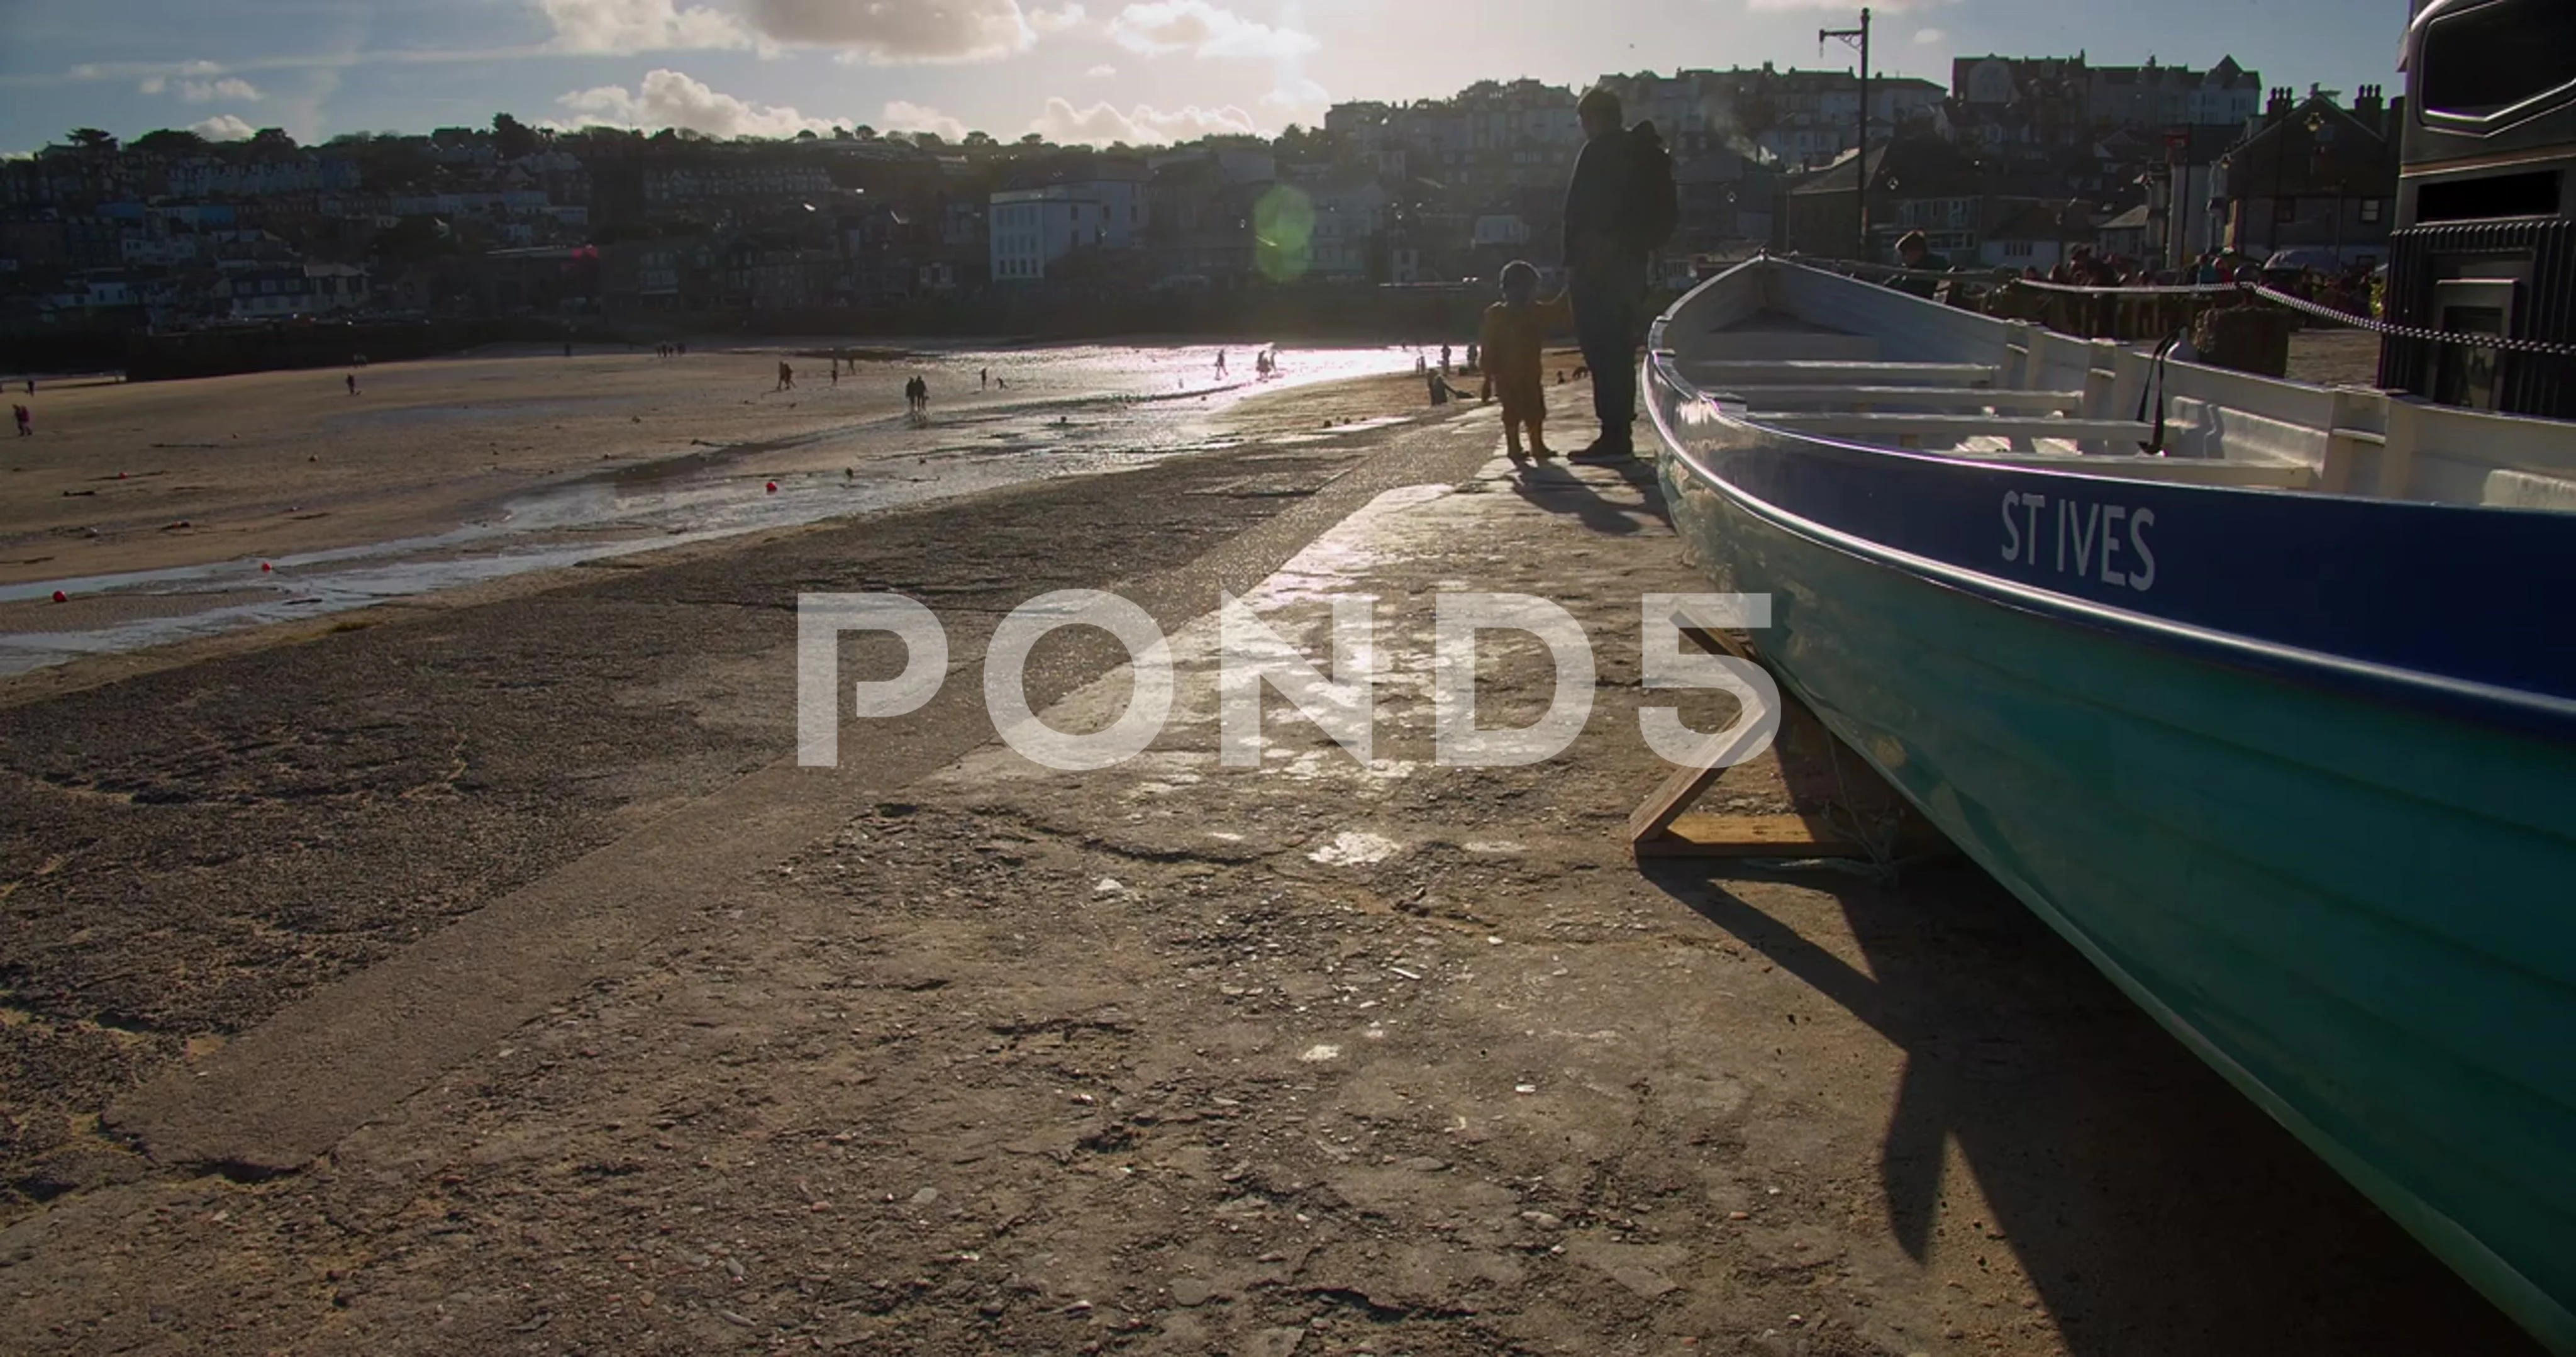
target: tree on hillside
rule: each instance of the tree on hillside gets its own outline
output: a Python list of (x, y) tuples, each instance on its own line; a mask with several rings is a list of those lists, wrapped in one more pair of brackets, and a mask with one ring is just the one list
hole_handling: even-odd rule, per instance
[(865, 142), (878, 140), (879, 134), (872, 126), (861, 124), (852, 129), (855, 139)]
[(523, 124), (508, 112), (494, 114), (492, 126), (498, 153), (503, 159), (516, 159), (536, 152), (541, 145), (537, 132)]
[(116, 151), (118, 144), (117, 139), (111, 134), (101, 129), (81, 126), (70, 131), (67, 140), (74, 147), (84, 152), (103, 153)]
[(148, 132), (129, 143), (129, 149), (148, 153), (175, 156), (184, 156), (204, 153), (211, 145), (199, 134), (185, 129), (164, 129)]
[(292, 152), (299, 148), (291, 136), (281, 128), (270, 127), (258, 130), (248, 143), (251, 150), (265, 152)]
[(968, 132), (964, 140), (964, 145), (971, 148), (989, 148), (999, 145), (996, 139), (987, 133), (980, 130)]

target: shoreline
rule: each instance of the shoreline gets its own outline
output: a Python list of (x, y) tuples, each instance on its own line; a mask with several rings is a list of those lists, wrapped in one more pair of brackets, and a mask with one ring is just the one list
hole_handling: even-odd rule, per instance
[[(1030, 484), (962, 485), (951, 493), (663, 543), (325, 610), (46, 663), (0, 675), (0, 710), (132, 677), (268, 648), (305, 643), (414, 612), (460, 609), (569, 587), (601, 569), (643, 569), (761, 550), (801, 534), (835, 529), (874, 516), (937, 505), (964, 511)], [(1076, 477), (1116, 476), (1171, 462), (1259, 454), (1267, 445), (1299, 449), (1341, 428), (1354, 438), (1420, 421), (1429, 408), (1392, 416), (1378, 411), (1412, 392), (1415, 377), (1402, 375), (1335, 378), (1271, 391), (1253, 390), (1209, 419), (1226, 445), (1074, 470)], [(843, 438), (861, 426), (835, 426), (756, 441), (675, 451), (667, 457), (572, 473), (552, 483), (558, 491), (640, 475), (740, 481), (814, 473), (791, 454)], [(76, 621), (100, 625), (192, 611), (183, 599), (216, 606), (240, 601), (235, 595), (213, 591), (170, 593), (141, 590), (56, 604), (40, 599), (0, 601), (0, 633), (40, 636), (55, 633), (20, 630), (26, 620), (55, 624), (69, 607)], [(1028, 411), (1196, 400), (1207, 393), (1159, 393), (1140, 397), (1086, 396), (1029, 402)], [(516, 487), (492, 499), (491, 508), (526, 496), (529, 487)], [(774, 467), (755, 461), (772, 454), (785, 454)], [(119, 598), (138, 606), (130, 614), (118, 610)]]

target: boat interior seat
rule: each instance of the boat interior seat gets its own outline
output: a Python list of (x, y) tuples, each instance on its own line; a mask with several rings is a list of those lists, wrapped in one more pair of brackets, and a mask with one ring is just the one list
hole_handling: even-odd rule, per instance
[(2001, 415), (1982, 413), (1931, 412), (1772, 411), (1750, 410), (1745, 417), (1754, 422), (1796, 432), (1860, 437), (1870, 441), (1888, 442), (1898, 438), (1954, 441), (1974, 436), (2018, 440), (2052, 439), (2073, 442), (2097, 441), (2142, 443), (2154, 437), (2154, 428), (2144, 421), (2117, 419), (2088, 419), (2046, 415)]
[(2162, 482), (2244, 488), (2307, 490), (2317, 488), (2315, 470), (2300, 463), (2239, 461), (2135, 454), (2120, 455), (1992, 450), (1970, 447), (1926, 450), (1933, 454), (2009, 466), (2042, 468)]
[(1737, 361), (1763, 359), (1783, 359), (1828, 362), (1871, 362), (1880, 359), (1879, 339), (1869, 336), (1817, 330), (1815, 329), (1744, 329), (1724, 331), (1694, 338), (1689, 347), (1689, 360)]
[(1796, 359), (1774, 355), (1757, 358), (1712, 358), (1695, 351), (1676, 360), (1683, 377), (1702, 390), (1711, 391), (1742, 383), (1804, 385), (1891, 385), (1969, 387), (1991, 387), (1998, 377), (1997, 365), (1974, 363)]
[(1880, 385), (1733, 383), (1718, 387), (1713, 394), (1742, 401), (1761, 410), (1851, 409), (1862, 413), (1880, 410), (1931, 412), (1946, 410), (2034, 410), (2070, 413), (2082, 407), (2085, 393), (2073, 390), (2026, 390), (2005, 388)]

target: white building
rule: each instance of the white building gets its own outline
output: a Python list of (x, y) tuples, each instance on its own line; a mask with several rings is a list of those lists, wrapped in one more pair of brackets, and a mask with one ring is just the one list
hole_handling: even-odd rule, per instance
[(240, 270), (216, 285), (216, 296), (224, 301), (227, 313), (236, 318), (276, 317), (316, 314), (353, 309), (366, 303), (369, 283), (364, 269), (349, 265), (308, 263), (263, 266)]
[(1141, 244), (1149, 218), (1145, 183), (1123, 179), (1096, 179), (993, 193), (989, 201), (988, 220), (991, 278), (998, 283), (1036, 282), (1045, 278), (1050, 267), (1078, 248), (1131, 249)]

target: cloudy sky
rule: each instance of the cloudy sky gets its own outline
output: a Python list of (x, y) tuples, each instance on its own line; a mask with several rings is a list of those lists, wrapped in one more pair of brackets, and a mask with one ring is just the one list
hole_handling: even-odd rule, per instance
[[(1316, 120), (1331, 100), (1436, 96), (1481, 78), (1527, 75), (1577, 85), (1605, 71), (1750, 64), (1851, 65), (1840, 44), (1819, 56), (1816, 28), (1854, 23), (1858, 6), (1839, 0), (1461, 0), (1449, 4), (1376, 0), (358, 0), (0, 0), (0, 152), (24, 153), (80, 124), (128, 136), (166, 125), (228, 136), (277, 125), (306, 141), (347, 131), (483, 124), (503, 109), (531, 122), (686, 127), (725, 136), (845, 125), (1142, 142)], [(1953, 53), (2068, 54), (2084, 49), (2095, 61), (2209, 64), (2230, 53), (2277, 85), (2390, 83), (2405, 0), (1877, 0), (1877, 67), (1946, 82)]]

